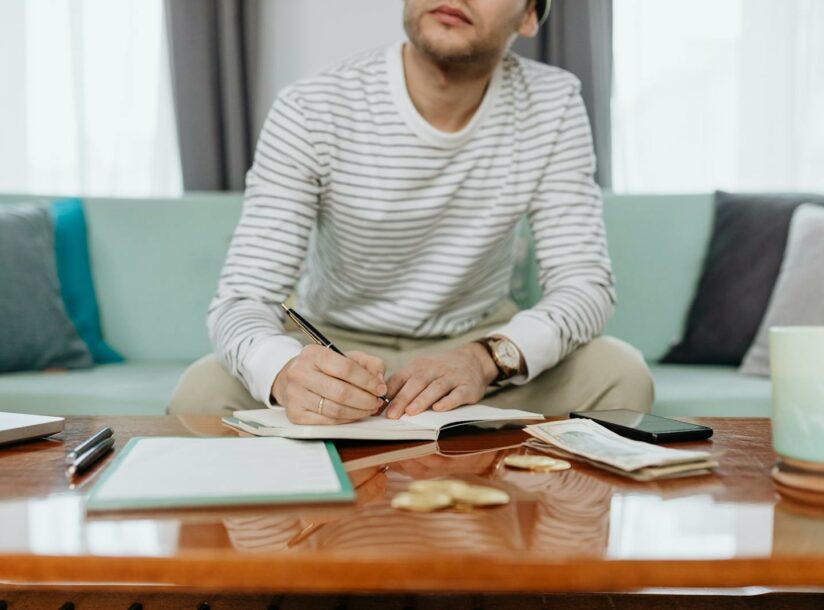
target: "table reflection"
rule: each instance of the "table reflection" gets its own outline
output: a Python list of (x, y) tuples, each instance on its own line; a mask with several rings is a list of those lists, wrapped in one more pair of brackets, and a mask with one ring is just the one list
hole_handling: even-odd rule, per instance
[(772, 551), (774, 507), (772, 503), (738, 503), (718, 502), (710, 495), (697, 495), (667, 499), (652, 495), (615, 493), (610, 500), (610, 530), (607, 556), (616, 559), (695, 559), (769, 556)]
[[(80, 493), (57, 494), (46, 498), (0, 503), (0, 523), (13, 525), (0, 528), (0, 552), (9, 553), (163, 556), (190, 551), (233, 550), (242, 553), (286, 553), (306, 551), (356, 551), (360, 553), (455, 553), (464, 554), (527, 553), (546, 559), (597, 557), (612, 559), (678, 559), (760, 557), (814, 546), (811, 552), (822, 553), (821, 543), (811, 541), (807, 533), (824, 530), (824, 518), (776, 510), (773, 502), (737, 502), (717, 497), (701, 478), (691, 485), (678, 484), (677, 496), (667, 495), (665, 487), (642, 485), (576, 465), (572, 470), (553, 473), (527, 473), (505, 469), (500, 461), (512, 448), (451, 455), (440, 454), (436, 447), (399, 460), (397, 450), (386, 461), (377, 456), (348, 473), (359, 495), (352, 505), (252, 508), (236, 511), (225, 510), (86, 516)], [(508, 491), (513, 501), (507, 506), (466, 512), (449, 511), (421, 514), (392, 510), (388, 501), (415, 480), (447, 476), (497, 486)]]
[[(560, 558), (592, 556), (620, 559), (665, 558), (676, 559), (768, 556), (771, 552), (773, 536), (773, 503), (726, 503), (707, 493), (670, 498), (653, 493), (628, 492), (606, 478), (575, 469), (558, 473), (526, 473), (502, 468), (500, 461), (506, 451), (492, 451), (460, 456), (431, 455), (400, 461), (388, 466), (349, 473), (359, 491), (359, 506), (354, 512), (338, 518), (306, 520), (294, 515), (224, 521), (230, 538), (239, 550), (265, 552), (296, 550), (363, 551), (487, 553), (497, 550), (517, 550)], [(491, 482), (508, 490), (514, 501), (506, 507), (462, 513), (449, 511), (427, 514), (404, 513), (388, 507), (391, 496), (406, 489), (412, 480), (431, 478), (437, 475), (459, 478), (472, 482)], [(702, 482), (695, 489), (707, 489)]]
[[(608, 542), (610, 499), (613, 493), (612, 486), (578, 471), (539, 474), (516, 472), (502, 467), (501, 460), (507, 451), (487, 451), (474, 454), (456, 456), (432, 455), (398, 462), (385, 467), (349, 472), (358, 491), (359, 505), (351, 514), (329, 518), (304, 519), (297, 515), (229, 518), (224, 521), (230, 539), (238, 550), (261, 553), (303, 550), (414, 553), (493, 553), (507, 551), (532, 552), (557, 556), (603, 556)], [(397, 511), (388, 506), (392, 495), (407, 488), (413, 480), (432, 478), (437, 474), (461, 479), (471, 483), (492, 483), (507, 490), (514, 501), (504, 507), (466, 512), (447, 511), (424, 514)]]
[(87, 520), (82, 499), (79, 494), (62, 494), (40, 499), (0, 503), (0, 523), (13, 525), (0, 527), (0, 551), (6, 553), (28, 553), (48, 555), (78, 555), (82, 554), (109, 555), (161, 556), (175, 553), (178, 548), (179, 521), (172, 519)]

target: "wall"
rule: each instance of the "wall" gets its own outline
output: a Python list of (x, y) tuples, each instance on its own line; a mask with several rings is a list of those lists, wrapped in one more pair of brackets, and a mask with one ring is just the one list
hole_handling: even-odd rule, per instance
[(309, 76), (362, 50), (389, 44), (405, 37), (402, 25), (402, 0), (261, 0), (259, 37), (261, 53), (259, 60), (259, 72), (254, 102), (254, 131), (258, 132), (268, 110), (278, 91), (295, 80)]

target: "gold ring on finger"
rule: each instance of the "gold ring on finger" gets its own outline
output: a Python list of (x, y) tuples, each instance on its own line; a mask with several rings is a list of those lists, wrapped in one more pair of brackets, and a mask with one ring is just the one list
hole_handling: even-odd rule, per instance
[(325, 398), (321, 397), (318, 404), (318, 414), (322, 416), (323, 415), (323, 411)]

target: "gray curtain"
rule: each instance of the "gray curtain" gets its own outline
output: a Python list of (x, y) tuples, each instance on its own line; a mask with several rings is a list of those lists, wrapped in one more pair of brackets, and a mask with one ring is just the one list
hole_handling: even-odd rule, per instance
[(243, 190), (245, 174), (251, 163), (254, 141), (251, 131), (252, 117), (252, 78), (255, 73), (256, 28), (258, 5), (257, 0), (166, 0), (167, 26), (184, 190)]
[(553, 0), (549, 19), (534, 39), (519, 39), (513, 49), (521, 55), (560, 67), (575, 74), (582, 81), (582, 93), (592, 126), (595, 149), (598, 161), (596, 180), (601, 187), (607, 189), (611, 187), (612, 180), (611, 157), (611, 114), (610, 109), (613, 71), (612, 34), (613, 11), (612, 0)]

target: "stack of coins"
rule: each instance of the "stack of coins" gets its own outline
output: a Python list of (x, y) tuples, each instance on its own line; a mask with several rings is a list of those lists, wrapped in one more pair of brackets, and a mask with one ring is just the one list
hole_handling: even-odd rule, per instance
[(514, 454), (506, 456), (503, 460), (504, 465), (510, 468), (525, 471), (541, 473), (562, 471), (570, 469), (571, 465), (568, 461), (544, 456), (521, 454)]
[(505, 505), (510, 501), (509, 495), (504, 491), (494, 487), (469, 484), (460, 480), (444, 479), (416, 481), (410, 485), (409, 491), (400, 493), (393, 498), (391, 503), (392, 507), (403, 510), (418, 512), (431, 512), (448, 508), (453, 508), (459, 510), (470, 510), (476, 507), (491, 507)]

